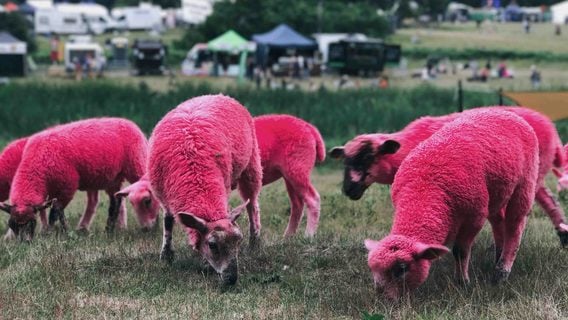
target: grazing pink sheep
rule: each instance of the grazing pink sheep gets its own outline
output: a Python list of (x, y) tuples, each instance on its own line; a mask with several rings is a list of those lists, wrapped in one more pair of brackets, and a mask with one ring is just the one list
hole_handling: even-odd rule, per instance
[(147, 142), (142, 132), (133, 122), (118, 118), (99, 118), (79, 121), (51, 128), (30, 137), (25, 147), (20, 164), (13, 179), (10, 194), (11, 205), (1, 203), (0, 208), (10, 213), (10, 226), (17, 235), (22, 230), (22, 237), (31, 240), (35, 226), (35, 213), (53, 204), (48, 223), (52, 226), (58, 219), (65, 231), (66, 227), (64, 211), (77, 189), (88, 191), (89, 204), (79, 226), (87, 229), (90, 224), (98, 196), (97, 190), (106, 190), (111, 200), (107, 230), (113, 230), (121, 208), (120, 200), (116, 200), (113, 195), (117, 192), (125, 179), (132, 183), (138, 181), (144, 172), (147, 152)]
[(269, 184), (283, 177), (285, 181), (287, 191), (290, 198), (291, 210), (290, 220), (285, 232), (286, 237), (296, 233), (298, 227), (302, 217), (304, 205), (306, 203), (308, 210), (306, 232), (306, 236), (313, 236), (317, 230), (320, 212), (320, 198), (319, 194), (310, 181), (311, 172), (316, 162), (322, 162), (325, 158), (325, 145), (319, 131), (312, 125), (298, 118), (288, 115), (267, 115), (254, 118), (254, 121), (263, 171), (263, 185)]
[[(16, 140), (7, 145), (0, 156), (0, 202), (8, 200), (12, 180), (20, 163), (25, 145), (27, 143), (28, 137), (24, 137)], [(83, 216), (92, 216), (96, 208), (98, 196), (98, 191), (88, 191), (88, 201), (86, 210)], [(48, 227), (47, 216), (45, 210), (41, 210), (39, 214), (43, 229), (46, 230)], [(11, 238), (13, 234), (9, 228), (8, 231), (4, 238), (5, 239)]]
[[(329, 152), (333, 158), (344, 158), (345, 168), (343, 186), (343, 192), (354, 200), (360, 199), (368, 187), (373, 183), (391, 184), (398, 169), (405, 158), (415, 147), (449, 122), (464, 114), (478, 109), (475, 109), (438, 117), (422, 117), (412, 122), (399, 132), (388, 134), (368, 134), (357, 136), (343, 147), (335, 147)], [(561, 207), (544, 184), (544, 178), (553, 166), (560, 167), (564, 164), (564, 156), (562, 150), (562, 145), (554, 124), (545, 116), (531, 109), (519, 107), (488, 107), (479, 109), (497, 109), (512, 112), (523, 118), (534, 130), (539, 141), (539, 178), (537, 182), (538, 187), (535, 199), (547, 214), (558, 232), (562, 245), (568, 245), (568, 227), (565, 223), (564, 213)]]
[(160, 207), (159, 202), (152, 192), (149, 179), (146, 174), (138, 181), (121, 190), (114, 195), (118, 198), (122, 198), (127, 197), (135, 210), (140, 225), (146, 230), (150, 230), (156, 223)]
[(527, 218), (533, 202), (538, 175), (538, 142), (533, 130), (523, 119), (512, 113), (495, 109), (482, 109), (469, 112), (448, 124), (414, 149), (402, 164), (396, 176), (392, 189), (392, 198), (395, 209), (395, 216), (390, 234), (380, 241), (365, 240), (365, 245), (369, 251), (368, 262), (378, 290), (383, 290), (387, 297), (395, 299), (402, 295), (404, 289), (413, 290), (426, 280), (432, 260), (450, 251), (444, 245), (453, 243), (453, 254), (456, 260), (456, 276), (465, 282), (469, 281), (468, 267), (472, 245), (475, 237), (488, 219), (492, 227), (496, 251), (496, 264), (493, 279), (496, 283), (506, 280), (515, 259)]
[[(174, 217), (186, 227), (190, 245), (204, 257), (217, 272), (221, 274), (224, 284), (235, 284), (238, 277), (237, 258), (242, 235), (236, 221), (245, 205), (249, 214), (250, 236), (251, 245), (260, 239), (260, 220), (258, 198), (262, 183), (262, 170), (253, 121), (248, 111), (234, 99), (221, 95), (207, 95), (190, 99), (168, 113), (156, 126), (150, 139), (148, 174), (152, 188), (166, 210), (164, 221), (164, 240), (160, 258), (170, 260), (173, 256), (171, 241)], [(246, 202), (231, 212), (228, 211), (228, 200), (231, 190), (237, 186), (242, 197)]]
[[(568, 162), (566, 162), (563, 168), (563, 172), (557, 169), (558, 168), (553, 168), (553, 172), (556, 176), (558, 179), (558, 183), (557, 187), (558, 191), (561, 191), (565, 189), (568, 189)], [(564, 156), (565, 154), (565, 159), (568, 159), (568, 144), (566, 144), (563, 148)]]

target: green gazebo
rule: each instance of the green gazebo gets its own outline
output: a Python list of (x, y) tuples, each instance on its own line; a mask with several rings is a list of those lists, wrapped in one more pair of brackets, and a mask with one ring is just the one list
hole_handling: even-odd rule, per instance
[(217, 65), (218, 65), (217, 56), (217, 52), (223, 52), (231, 54), (240, 54), (239, 65), (239, 71), (238, 78), (242, 79), (244, 76), (246, 65), (247, 56), (249, 52), (255, 51), (255, 44), (245, 39), (236, 32), (232, 30), (229, 30), (206, 44), (210, 51), (214, 53), (215, 66), (214, 69), (214, 74), (218, 76)]

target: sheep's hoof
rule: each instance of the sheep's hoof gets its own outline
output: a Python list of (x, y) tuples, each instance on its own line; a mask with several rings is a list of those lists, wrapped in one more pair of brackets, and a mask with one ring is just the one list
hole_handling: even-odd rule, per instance
[(261, 240), (260, 236), (256, 235), (258, 236), (251, 236), (249, 240), (249, 249), (252, 253), (253, 252), (259, 249), (261, 245)]
[(84, 226), (80, 226), (76, 231), (78, 235), (85, 236), (89, 235), (90, 233), (89, 229), (88, 228)]
[(163, 248), (160, 254), (160, 260), (163, 261), (168, 262), (166, 263), (170, 264), (173, 262), (174, 258), (174, 251), (169, 248)]
[(507, 280), (510, 273), (510, 272), (500, 268), (496, 268), (494, 271), (493, 276), (491, 282), (494, 285), (499, 285), (503, 283)]
[(559, 236), (562, 247), (566, 248), (567, 246), (568, 248), (568, 232), (564, 231), (558, 231), (558, 236)]

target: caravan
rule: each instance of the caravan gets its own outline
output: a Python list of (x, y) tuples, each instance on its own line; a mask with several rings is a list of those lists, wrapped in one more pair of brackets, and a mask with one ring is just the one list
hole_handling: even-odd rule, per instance
[(112, 15), (117, 24), (117, 29), (122, 30), (150, 30), (162, 27), (162, 17), (161, 19), (162, 12), (161, 7), (152, 5), (148, 3), (140, 3), (139, 7), (127, 7), (117, 8), (112, 10)]
[(59, 4), (49, 8), (38, 9), (35, 14), (35, 32), (41, 34), (48, 34), (52, 33), (61, 34), (88, 34), (86, 33), (100, 34), (116, 28), (116, 23), (109, 17), (106, 7), (96, 4)]

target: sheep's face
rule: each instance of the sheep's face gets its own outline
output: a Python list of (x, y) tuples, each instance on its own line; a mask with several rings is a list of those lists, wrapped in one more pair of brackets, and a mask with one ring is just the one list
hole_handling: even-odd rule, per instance
[(159, 212), (160, 206), (159, 202), (150, 188), (150, 182), (147, 180), (141, 180), (133, 184), (116, 193), (115, 197), (128, 197), (128, 198), (136, 213), (137, 218), (140, 225), (144, 230), (150, 230), (155, 226)]
[(330, 152), (331, 157), (336, 158), (342, 158), (344, 161), (344, 170), (343, 191), (351, 200), (357, 200), (361, 198), (368, 187), (374, 182), (385, 183), (392, 183), (393, 172), (388, 156), (396, 152), (399, 148), (400, 144), (393, 140), (389, 140), (379, 135), (364, 135), (355, 138), (343, 147), (335, 147)]
[(405, 294), (419, 287), (427, 278), (432, 260), (450, 251), (446, 247), (439, 245), (428, 245), (417, 242), (403, 236), (395, 236), (391, 235), (380, 241), (366, 240), (365, 245), (369, 251), (368, 260), (368, 265), (372, 273), (375, 287), (378, 294), (384, 294), (388, 299), (396, 300), (400, 298)]
[(197, 239), (194, 244), (195, 248), (221, 276), (224, 284), (234, 285), (238, 279), (238, 255), (243, 236), (236, 220), (240, 216), (241, 212), (248, 202), (247, 202), (235, 209), (230, 213), (228, 218), (210, 222), (208, 222), (192, 214), (186, 213), (180, 213), (177, 215), (180, 222), (198, 233)]
[(0, 210), (4, 211), (10, 214), (10, 217), (8, 221), (9, 227), (11, 228), (15, 235), (19, 237), (21, 241), (29, 241), (33, 240), (36, 224), (36, 215), (38, 212), (47, 208), (52, 204), (54, 200), (47, 201), (43, 204), (34, 206), (26, 205), (9, 205), (4, 203), (0, 203)]

